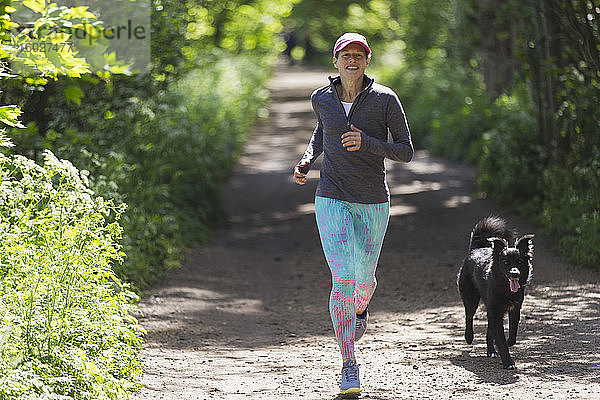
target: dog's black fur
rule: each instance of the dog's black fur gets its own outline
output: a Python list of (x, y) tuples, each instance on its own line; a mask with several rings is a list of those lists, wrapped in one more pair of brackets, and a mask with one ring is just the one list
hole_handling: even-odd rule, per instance
[[(516, 369), (507, 347), (515, 345), (521, 307), (524, 299), (524, 289), (531, 280), (533, 268), (533, 234), (525, 235), (515, 240), (515, 232), (508, 228), (506, 221), (498, 217), (487, 217), (478, 222), (473, 228), (469, 245), (469, 252), (459, 272), (457, 281), (459, 290), (465, 309), (466, 318), (465, 339), (471, 345), (473, 338), (473, 317), (478, 307), (481, 298), (486, 305), (488, 324), (486, 340), (487, 344), (487, 356), (496, 357), (495, 343), (505, 369)], [(509, 313), (509, 338), (505, 337), (503, 321), (505, 313)]]

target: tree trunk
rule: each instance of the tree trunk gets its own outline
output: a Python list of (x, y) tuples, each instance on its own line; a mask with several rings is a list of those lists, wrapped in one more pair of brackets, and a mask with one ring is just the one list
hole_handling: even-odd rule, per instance
[(506, 14), (508, 0), (478, 0), (479, 11), (477, 24), (481, 40), (481, 48), (484, 59), (483, 64), (483, 74), (488, 93), (495, 97), (499, 96), (506, 89), (511, 85), (515, 70), (515, 64), (512, 52), (512, 42), (510, 26), (510, 15)]

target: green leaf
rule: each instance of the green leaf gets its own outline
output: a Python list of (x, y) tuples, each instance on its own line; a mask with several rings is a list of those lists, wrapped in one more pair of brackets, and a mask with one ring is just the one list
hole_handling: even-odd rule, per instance
[(63, 65), (63, 59), (59, 52), (53, 51), (51, 51), (47, 53), (46, 57), (55, 67), (60, 69)]
[(70, 8), (66, 13), (65, 11), (64, 17), (65, 19), (88, 18), (94, 19), (97, 17), (92, 13), (86, 10), (90, 7), (86, 6), (78, 6), (80, 7), (76, 7)]
[(0, 147), (8, 148), (10, 147), (14, 147), (14, 143), (10, 140), (10, 138), (5, 135), (5, 130), (0, 130)]
[(0, 122), (13, 127), (24, 128), (24, 126), (19, 122), (18, 118), (22, 112), (16, 105), (10, 105), (6, 106), (0, 106)]
[(24, 0), (22, 4), (34, 11), (42, 14), (45, 8), (45, 1), (43, 0)]
[(114, 65), (110, 66), (110, 72), (114, 74), (125, 74), (128, 70), (128, 66), (126, 65)]
[(47, 25), (52, 26), (56, 26), (56, 22), (52, 19), (43, 17), (35, 21), (34, 27), (34, 31), (37, 32), (38, 32), (39, 28)]
[(69, 101), (79, 105), (81, 104), (81, 99), (84, 95), (84, 92), (76, 85), (69, 85), (64, 89), (64, 93), (67, 100), (69, 103)]

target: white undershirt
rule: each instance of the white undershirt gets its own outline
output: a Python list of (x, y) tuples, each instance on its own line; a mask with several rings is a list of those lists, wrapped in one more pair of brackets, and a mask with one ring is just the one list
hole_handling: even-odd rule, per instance
[(341, 102), (344, 108), (346, 115), (347, 117), (348, 115), (350, 110), (353, 103), (351, 102), (345, 102), (343, 101)]

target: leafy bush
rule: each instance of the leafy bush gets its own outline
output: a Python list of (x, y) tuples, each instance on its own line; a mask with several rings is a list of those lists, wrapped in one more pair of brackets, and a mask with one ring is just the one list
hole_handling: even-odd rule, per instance
[(52, 118), (46, 122), (48, 133), (41, 137), (35, 122), (28, 122), (27, 129), (13, 130), (11, 134), (20, 151), (33, 158), (40, 147), (49, 148), (62, 158), (68, 159), (79, 168), (90, 171), (90, 186), (98, 194), (129, 206), (122, 218), (124, 251), (127, 255), (123, 263), (115, 267), (118, 276), (141, 290), (149, 288), (165, 276), (166, 271), (180, 263), (183, 248), (194, 243), (207, 241), (213, 228), (225, 220), (221, 206), (220, 185), (229, 175), (246, 137), (257, 117), (266, 115), (268, 92), (264, 87), (270, 72), (269, 68), (244, 55), (232, 56), (215, 50), (206, 57), (202, 68), (184, 74), (161, 89), (153, 86), (147, 77), (115, 77), (107, 83), (89, 78), (79, 84), (85, 94), (78, 106), (62, 94), (72, 83), (68, 81), (52, 82), (46, 86), (47, 112)]
[(126, 232), (125, 246), (128, 258), (120, 271), (122, 276), (144, 289), (161, 279), (169, 267), (177, 265), (181, 254), (180, 249), (193, 243), (208, 241), (211, 229), (224, 221), (220, 192), (221, 184), (228, 176), (239, 154), (242, 144), (258, 115), (264, 115), (268, 92), (262, 88), (268, 76), (268, 69), (251, 67), (255, 64), (248, 57), (221, 57), (212, 65), (189, 73), (170, 85), (169, 90), (141, 102), (154, 114), (142, 123), (134, 135), (124, 135), (112, 152), (121, 152), (129, 170), (127, 175), (115, 180), (120, 192), (124, 194), (130, 207), (124, 225)]
[(432, 153), (478, 165), (480, 189), (492, 199), (525, 215), (555, 237), (560, 248), (569, 259), (580, 264), (598, 267), (600, 259), (598, 241), (600, 237), (600, 141), (599, 128), (600, 87), (597, 45), (600, 41), (598, 25), (600, 10), (591, 3), (554, 0), (539, 3), (541, 7), (514, 0), (495, 5), (475, 1), (457, 2), (444, 1), (435, 3), (411, 0), (397, 4), (405, 28), (397, 31), (399, 38), (387, 42), (388, 52), (374, 53), (384, 60), (376, 74), (397, 91), (405, 106), (416, 146), (429, 149)]
[[(138, 299), (127, 282), (131, 282), (135, 290), (149, 288), (164, 276), (168, 268), (178, 264), (185, 246), (208, 239), (210, 228), (223, 220), (218, 187), (229, 174), (246, 135), (257, 116), (266, 114), (267, 91), (263, 88), (278, 51), (282, 49), (280, 19), (290, 11), (292, 2), (277, 0), (258, 0), (250, 4), (209, 4), (193, 1), (158, 0), (152, 4), (153, 62), (151, 73), (129, 77), (104, 74), (79, 76), (82, 70), (52, 68), (53, 63), (41, 63), (50, 69), (35, 76), (21, 76), (0, 72), (3, 84), (0, 93), (0, 112), (0, 122), (14, 128), (0, 131), (0, 146), (7, 147), (18, 144), (10, 150), (21, 155), (0, 155), (0, 239), (0, 399), (121, 399), (136, 386), (135, 379), (141, 372), (138, 358), (143, 331), (132, 314)], [(10, 23), (8, 1), (0, 1), (0, 28), (12, 27)], [(43, 14), (57, 11), (56, 7), (30, 2), (26, 6)], [(0, 57), (18, 57), (16, 46), (5, 45)], [(0, 41), (10, 41), (13, 37), (0, 29)], [(71, 160), (60, 162), (53, 154)]]
[(425, 67), (421, 70), (405, 67), (398, 70), (392, 67), (385, 67), (377, 71), (383, 81), (396, 89), (405, 106), (410, 128), (419, 147), (424, 147), (434, 154), (477, 165), (479, 188), (483, 194), (501, 203), (518, 209), (523, 212), (541, 208), (541, 178), (546, 159), (543, 149), (537, 143), (537, 133), (531, 105), (527, 100), (528, 94), (525, 89), (517, 90), (511, 95), (501, 95), (494, 102), (486, 92), (481, 77), (472, 71), (452, 65), (443, 50), (437, 49), (429, 52), (424, 62)]
[(477, 133), (482, 138), (479, 142), (478, 175), (478, 182), (480, 190), (495, 201), (513, 208), (524, 215), (535, 215), (541, 207), (541, 202), (545, 195), (545, 190), (541, 179), (547, 159), (543, 149), (536, 141), (535, 121), (531, 114), (530, 106), (516, 94), (512, 96), (504, 95), (498, 98), (491, 109), (490, 124), (494, 125), (490, 130)]
[(97, 194), (130, 205), (120, 221), (124, 229), (123, 246), (127, 256), (124, 263), (115, 268), (119, 277), (133, 284), (135, 289), (147, 289), (163, 277), (168, 269), (179, 264), (184, 248), (194, 243), (207, 241), (212, 228), (224, 220), (220, 205), (219, 186), (228, 175), (247, 132), (259, 114), (264, 114), (267, 97), (264, 85), (277, 55), (285, 46), (279, 34), (283, 27), (281, 21), (290, 11), (295, 1), (269, 0), (217, 2), (158, 0), (151, 4), (152, 43), (152, 64), (149, 73), (131, 77), (105, 74), (68, 78), (55, 73), (43, 81), (44, 86), (24, 85), (22, 77), (4, 75), (0, 102), (17, 105), (24, 111), (21, 120), (26, 129), (13, 129), (8, 132), (16, 145), (12, 151), (37, 160), (42, 149), (48, 149), (82, 169), (90, 171), (90, 185)]
[(415, 68), (406, 64), (400, 64), (400, 68), (387, 65), (375, 71), (383, 82), (396, 90), (406, 110), (407, 117), (416, 147), (426, 148), (434, 154), (475, 163), (478, 158), (480, 150), (480, 140), (483, 132), (490, 130), (494, 126), (493, 111), (493, 104), (485, 90), (481, 77), (465, 68), (451, 64), (444, 49), (431, 49), (424, 60), (422, 68)]
[(550, 233), (558, 239), (560, 249), (570, 260), (579, 264), (597, 268), (600, 257), (600, 248), (597, 241), (600, 236), (600, 148), (582, 149), (580, 144), (576, 145), (577, 151), (572, 152), (563, 165), (550, 168), (544, 172), (542, 181), (546, 196), (542, 209), (540, 220)]
[(0, 399), (46, 398), (51, 399), (117, 399), (134, 386), (134, 378), (141, 372), (138, 357), (142, 331), (132, 313), (136, 296), (114, 274), (112, 267), (124, 257), (119, 242), (123, 230), (118, 221), (125, 208), (95, 196), (88, 186), (86, 173), (78, 171), (70, 162), (57, 159), (51, 152), (45, 151), (43, 167), (22, 156), (0, 156), (0, 237)]

